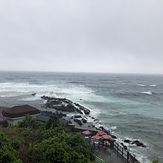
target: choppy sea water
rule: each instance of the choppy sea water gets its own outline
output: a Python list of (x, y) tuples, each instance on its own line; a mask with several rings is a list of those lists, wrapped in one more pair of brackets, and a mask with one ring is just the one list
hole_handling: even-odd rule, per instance
[[(114, 134), (118, 136), (118, 141), (125, 139), (123, 138), (138, 139), (148, 147), (144, 148), (128, 145), (129, 150), (134, 153), (139, 160), (143, 163), (148, 163), (155, 159), (159, 159), (160, 162), (163, 162), (163, 154), (162, 156), (163, 148), (163, 75), (143, 75), (109, 74), (100, 74), (70, 73), (58, 73), (24, 72), (0, 72), (0, 106), (12, 106), (22, 104), (31, 104), (37, 107), (41, 106), (42, 102), (39, 98), (43, 95), (58, 97), (65, 97), (82, 104), (88, 107), (92, 110), (92, 114), (98, 118), (100, 122), (110, 129)], [(36, 93), (36, 96), (31, 96), (32, 93)]]

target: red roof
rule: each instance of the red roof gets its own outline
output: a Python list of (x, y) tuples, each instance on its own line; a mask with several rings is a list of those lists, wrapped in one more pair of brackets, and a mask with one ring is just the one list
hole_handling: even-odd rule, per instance
[(14, 118), (18, 117), (22, 117), (26, 115), (27, 114), (32, 115), (41, 113), (40, 112), (38, 109), (28, 105), (21, 105), (19, 106), (15, 106), (11, 108), (7, 108), (2, 111), (2, 115), (5, 117)]

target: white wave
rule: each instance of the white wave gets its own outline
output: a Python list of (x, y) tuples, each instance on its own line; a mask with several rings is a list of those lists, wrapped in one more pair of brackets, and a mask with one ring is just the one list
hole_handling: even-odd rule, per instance
[(12, 82), (7, 82), (5, 83), (0, 83), (0, 91), (1, 93), (4, 97), (15, 96), (13, 95), (17, 96), (17, 94), (22, 95), (28, 95), (34, 93), (38, 93), (44, 95), (49, 93), (50, 91), (50, 95), (58, 95), (64, 97), (68, 97), (66, 98), (73, 96), (80, 99), (85, 96), (86, 96), (87, 99), (91, 93), (92, 94), (95, 92), (89, 88), (86, 88), (84, 85), (80, 86), (61, 82), (45, 83), (33, 84), (26, 82), (22, 83)]
[(124, 139), (133, 141), (136, 140), (130, 137), (124, 137), (120, 134), (115, 134), (117, 137), (116, 141), (120, 144), (123, 143), (128, 149), (131, 154), (136, 156), (137, 159), (142, 163), (151, 163), (151, 161), (147, 158), (147, 154), (146, 153), (147, 147), (145, 148), (141, 148), (137, 146), (135, 144), (127, 143), (126, 143), (122, 140), (126, 140)]
[(0, 95), (1, 98), (14, 97), (19, 95), (13, 94), (9, 94), (7, 95)]
[(158, 85), (153, 84), (149, 86), (153, 87), (156, 87)]
[(137, 84), (138, 86), (145, 87), (147, 85), (141, 84)]
[(34, 101), (42, 99), (41, 98), (41, 96), (31, 96), (26, 98), (22, 98), (19, 100), (26, 101)]
[(148, 92), (140, 92), (143, 94), (152, 95), (152, 92), (150, 91), (146, 91)]
[(117, 126), (114, 126), (110, 127), (111, 131), (118, 129), (117, 128)]

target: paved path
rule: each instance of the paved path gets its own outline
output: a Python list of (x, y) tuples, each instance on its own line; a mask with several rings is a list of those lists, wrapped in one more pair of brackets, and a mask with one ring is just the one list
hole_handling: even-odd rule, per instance
[(127, 161), (123, 158), (121, 156), (117, 156), (114, 152), (115, 151), (110, 150), (109, 148), (101, 147), (101, 149), (100, 150), (96, 150), (95, 153), (96, 155), (105, 161), (107, 162), (105, 163), (127, 163)]

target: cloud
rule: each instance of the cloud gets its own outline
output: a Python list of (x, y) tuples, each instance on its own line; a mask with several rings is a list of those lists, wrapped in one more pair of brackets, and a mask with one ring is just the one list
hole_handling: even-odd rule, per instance
[[(0, 67), (1, 70), (7, 69), (24, 70), (68, 71), (97, 72), (112, 72), (135, 73), (163, 73), (162, 63), (163, 59), (163, 9), (162, 11), (163, 3), (161, 0), (152, 1), (152, 0), (135, 1), (123, 0), (108, 1), (104, 0), (103, 2), (94, 0), (87, 1), (78, 0), (64, 1), (45, 1), (41, 0), (29, 1), (1, 1), (0, 10), (0, 56), (2, 58), (3, 63)], [(17, 61), (19, 63), (25, 63), (21, 65), (12, 63)]]

